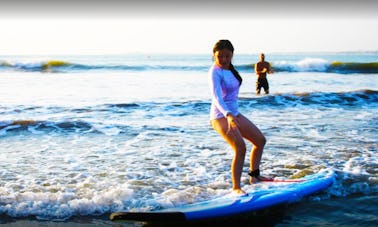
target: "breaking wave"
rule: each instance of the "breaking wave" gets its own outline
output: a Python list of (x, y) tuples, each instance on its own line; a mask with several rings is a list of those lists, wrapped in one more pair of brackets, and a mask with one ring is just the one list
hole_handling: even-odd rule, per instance
[[(104, 63), (96, 64), (84, 64), (59, 60), (52, 60), (32, 62), (15, 62), (1, 61), (0, 59), (0, 71), (16, 71), (52, 73), (50, 72), (63, 73), (95, 71), (146, 71), (150, 70), (161, 71), (208, 71), (211, 61), (202, 64), (188, 64), (184, 61), (176, 64), (171, 62), (165, 63), (164, 62), (158, 63), (141, 62), (121, 64)], [(346, 62), (336, 61), (330, 62), (320, 58), (307, 58), (297, 61), (288, 61), (284, 60), (272, 62), (272, 67), (275, 72), (314, 72), (337, 73), (345, 74), (358, 73), (378, 73), (378, 62)], [(254, 69), (254, 64), (243, 64), (235, 65), (236, 68), (242, 72), (250, 72)]]

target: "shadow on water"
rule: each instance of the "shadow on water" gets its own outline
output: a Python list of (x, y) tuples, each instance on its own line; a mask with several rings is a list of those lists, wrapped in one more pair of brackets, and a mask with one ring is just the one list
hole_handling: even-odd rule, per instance
[(242, 214), (225, 217), (213, 219), (195, 221), (175, 222), (156, 222), (144, 223), (143, 226), (148, 227), (158, 227), (189, 226), (203, 227), (216, 226), (236, 226), (240, 227), (253, 226), (270, 227), (282, 222), (288, 218), (285, 211), (287, 210), (287, 205), (279, 205), (271, 208)]
[(28, 218), (15, 218), (4, 215), (0, 216), (1, 221), (0, 226), (22, 227), (26, 226), (31, 227), (43, 226), (50, 227), (66, 227), (70, 226), (85, 227), (89, 226), (94, 227), (108, 226), (113, 227), (173, 227), (184, 226), (182, 227), (191, 226), (199, 227), (206, 226), (236, 226), (240, 227), (249, 226), (255, 226), (268, 227), (273, 226), (284, 221), (287, 217), (285, 213), (287, 209), (287, 205), (280, 205), (268, 209), (247, 213), (214, 219), (195, 221), (168, 221), (147, 222), (125, 221), (111, 221), (108, 219), (108, 215), (103, 215), (96, 217), (88, 217), (84, 216), (80, 217), (74, 217), (66, 221), (45, 221), (30, 217)]

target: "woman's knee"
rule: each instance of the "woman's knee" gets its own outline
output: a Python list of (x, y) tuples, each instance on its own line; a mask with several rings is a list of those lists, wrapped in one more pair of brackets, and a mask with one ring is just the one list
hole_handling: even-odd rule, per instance
[(256, 144), (254, 145), (261, 148), (265, 148), (264, 147), (267, 141), (266, 137), (264, 135), (260, 135), (262, 136), (258, 139)]
[(245, 142), (242, 140), (240, 141), (238, 141), (235, 146), (236, 148), (236, 150), (239, 154), (244, 155), (246, 154), (246, 150), (247, 150)]

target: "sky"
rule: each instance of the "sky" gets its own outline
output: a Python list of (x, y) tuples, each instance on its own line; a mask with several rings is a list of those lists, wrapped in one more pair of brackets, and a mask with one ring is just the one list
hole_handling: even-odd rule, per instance
[(213, 44), (220, 39), (228, 39), (233, 43), (236, 53), (253, 54), (263, 52), (322, 52), (355, 51), (378, 51), (378, 1), (372, 0), (319, 0), (315, 1), (305, 0), (269, 0), (257, 1), (235, 0), (226, 2), (210, 0), (122, 0), (68, 0), (64, 1), (50, 0), (23, 1), (19, 0), (2, 0), (0, 4), (0, 55), (8, 55), (29, 54), (33, 55), (118, 54), (143, 53), (149, 54), (158, 53), (178, 54), (211, 53)]

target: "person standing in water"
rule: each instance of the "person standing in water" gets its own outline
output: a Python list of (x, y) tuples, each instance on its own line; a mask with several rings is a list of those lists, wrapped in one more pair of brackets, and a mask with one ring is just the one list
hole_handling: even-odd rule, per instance
[(271, 69), (270, 63), (265, 61), (265, 56), (262, 52), (260, 55), (260, 61), (255, 64), (255, 72), (257, 76), (256, 89), (256, 93), (259, 95), (261, 91), (261, 87), (262, 89), (263, 87), (265, 94), (269, 94), (269, 84), (267, 78), (267, 73), (269, 74), (273, 73)]
[(240, 195), (247, 194), (241, 188), (241, 178), (246, 152), (246, 145), (244, 138), (253, 144), (250, 156), (250, 164), (249, 175), (251, 184), (264, 179), (260, 174), (259, 167), (264, 147), (266, 142), (266, 138), (258, 128), (238, 110), (238, 101), (239, 89), (242, 82), (242, 78), (231, 62), (233, 56), (234, 48), (232, 44), (229, 40), (220, 40), (213, 46), (213, 53), (214, 63), (209, 70), (209, 81), (212, 100), (210, 111), (210, 121), (214, 130), (220, 134), (223, 138), (231, 147), (234, 152), (234, 156), (231, 164), (232, 186), (233, 193)]

